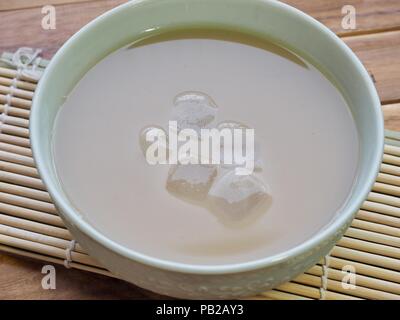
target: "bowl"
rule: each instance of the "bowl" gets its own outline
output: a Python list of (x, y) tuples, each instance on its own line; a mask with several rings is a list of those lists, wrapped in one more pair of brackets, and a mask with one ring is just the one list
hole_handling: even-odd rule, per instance
[[(39, 172), (64, 222), (72, 234), (91, 256), (117, 276), (144, 288), (158, 293), (175, 297), (199, 299), (210, 298), (235, 298), (252, 295), (268, 290), (291, 279), (309, 268), (330, 251), (337, 240), (341, 238), (370, 190), (378, 172), (383, 151), (384, 131), (379, 99), (368, 73), (355, 55), (334, 33), (312, 18), (298, 10), (277, 1), (252, 0), (145, 0), (141, 1), (131, 1), (104, 14), (88, 24), (67, 41), (52, 59), (39, 83), (34, 97), (30, 120), (30, 134), (33, 153)], [(338, 87), (349, 104), (359, 134), (360, 154), (357, 177), (347, 203), (323, 229), (303, 243), (284, 252), (255, 261), (235, 264), (214, 266), (177, 263), (138, 253), (108, 239), (85, 220), (71, 205), (56, 174), (51, 145), (53, 127), (56, 115), (69, 93), (87, 71), (108, 54), (137, 40), (165, 32), (187, 28), (212, 29), (223, 31), (237, 31), (280, 44), (315, 64)]]

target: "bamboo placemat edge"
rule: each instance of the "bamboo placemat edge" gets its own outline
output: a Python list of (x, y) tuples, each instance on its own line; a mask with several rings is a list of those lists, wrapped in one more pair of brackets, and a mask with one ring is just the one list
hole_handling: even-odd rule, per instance
[[(351, 227), (327, 257), (323, 258), (318, 264), (292, 281), (253, 298), (258, 299), (400, 299), (400, 137), (400, 132), (386, 131), (386, 143), (384, 161), (375, 186), (359, 212)], [(2, 118), (0, 138), (0, 251), (78, 269), (114, 277), (111, 273), (92, 260), (79, 245), (75, 245), (69, 262), (66, 254), (72, 242), (72, 238), (59, 217), (37, 173), (30, 150), (28, 126), (30, 105), (36, 85), (35, 81), (21, 77), (17, 78), (16, 70), (0, 64), (0, 112), (9, 111)], [(350, 265), (356, 268), (356, 288), (350, 289), (342, 281), (348, 273), (342, 268)], [(49, 61), (42, 60), (44, 67)], [(5, 108), (7, 101), (10, 105)]]

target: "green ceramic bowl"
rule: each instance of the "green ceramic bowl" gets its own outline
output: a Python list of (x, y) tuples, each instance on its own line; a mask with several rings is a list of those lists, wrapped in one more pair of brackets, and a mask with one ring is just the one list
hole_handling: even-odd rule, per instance
[[(379, 98), (367, 72), (354, 54), (337, 36), (311, 17), (289, 6), (276, 1), (254, 0), (146, 0), (142, 1), (131, 1), (110, 11), (91, 22), (72, 37), (57, 53), (52, 60), (38, 86), (33, 103), (30, 122), (31, 143), (35, 160), (41, 176), (66, 225), (76, 239), (93, 257), (119, 277), (145, 288), (163, 294), (185, 298), (231, 298), (255, 294), (272, 288), (291, 279), (314, 264), (331, 249), (350, 224), (355, 214), (366, 197), (378, 173), (384, 142), (383, 123)], [(54, 121), (64, 99), (87, 71), (108, 54), (141, 38), (164, 32), (187, 28), (201, 28), (238, 31), (276, 42), (295, 52), (313, 63), (330, 77), (341, 90), (348, 102), (355, 119), (360, 141), (360, 157), (357, 179), (348, 204), (340, 210), (332, 221), (309, 240), (287, 251), (255, 261), (237, 264), (213, 266), (191, 265), (167, 261), (138, 253), (108, 239), (85, 220), (70, 204), (57, 177), (53, 161), (51, 144)]]

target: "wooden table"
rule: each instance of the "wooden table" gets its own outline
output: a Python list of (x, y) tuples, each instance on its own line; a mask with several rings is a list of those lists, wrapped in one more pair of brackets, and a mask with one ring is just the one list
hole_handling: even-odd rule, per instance
[[(285, 0), (283, 1), (306, 12), (326, 25), (335, 32), (349, 45), (362, 61), (373, 79), (380, 96), (385, 117), (386, 128), (400, 131), (400, 0)], [(15, 51), (18, 47), (26, 46), (43, 49), (43, 57), (50, 58), (67, 39), (89, 21), (106, 11), (126, 1), (117, 0), (14, 0), (0, 2), (0, 51)], [(57, 273), (57, 290), (42, 290), (41, 282), (44, 275), (40, 272), (44, 263), (0, 253), (0, 299), (125, 299), (162, 298), (157, 295), (141, 289), (122, 281), (77, 270), (70, 270), (55, 265)], [(43, 15), (42, 6), (53, 3), (56, 10), (56, 30), (44, 30), (41, 25)], [(342, 9), (343, 5), (352, 5), (356, 10), (356, 30), (346, 30), (342, 29)]]

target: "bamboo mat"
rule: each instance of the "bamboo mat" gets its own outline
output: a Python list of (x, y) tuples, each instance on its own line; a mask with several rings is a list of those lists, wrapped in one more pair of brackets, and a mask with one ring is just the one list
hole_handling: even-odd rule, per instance
[[(70, 267), (114, 277), (113, 275), (85, 253), (84, 249), (76, 244), (60, 218), (37, 172), (30, 148), (29, 133), (29, 117), (31, 104), (37, 81), (28, 75), (17, 71), (13, 64), (0, 64), (0, 238), (0, 251)], [(292, 281), (252, 298), (259, 299), (400, 299), (400, 133), (387, 130), (385, 152), (379, 175), (373, 189), (357, 214), (350, 228), (329, 254), (316, 265)], [(46, 67), (48, 61), (37, 58), (30, 62), (40, 70)], [(355, 279), (355, 286), (343, 285), (343, 279)], [(13, 56), (6, 52), (2, 57), (6, 60)], [(354, 276), (348, 273), (349, 268), (355, 272)]]

